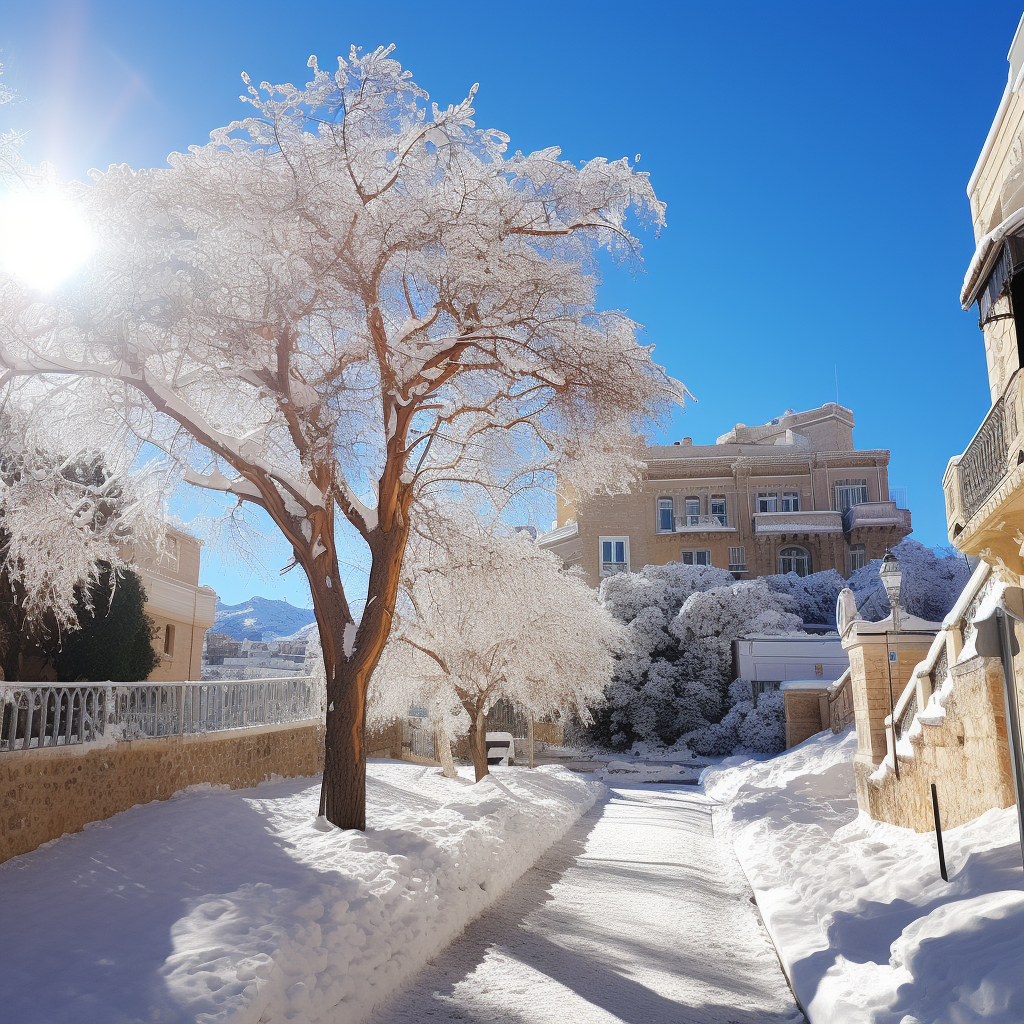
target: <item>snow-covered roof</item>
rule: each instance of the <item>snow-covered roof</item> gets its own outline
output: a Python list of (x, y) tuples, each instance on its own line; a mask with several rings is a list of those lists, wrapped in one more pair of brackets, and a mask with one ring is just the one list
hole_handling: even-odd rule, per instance
[(999, 257), (1001, 244), (1006, 238), (1024, 227), (1024, 206), (1009, 215), (998, 225), (980, 239), (974, 255), (966, 273), (961, 294), (961, 305), (963, 310), (969, 310), (974, 303), (981, 288)]
[(789, 680), (782, 683), (780, 688), (784, 691), (793, 690), (827, 690), (832, 684), (833, 680), (824, 680), (818, 677), (817, 679), (799, 680)]
[(575, 520), (539, 536), (537, 539), (537, 543), (540, 547), (545, 548), (553, 544), (570, 539), (578, 535), (578, 524)]

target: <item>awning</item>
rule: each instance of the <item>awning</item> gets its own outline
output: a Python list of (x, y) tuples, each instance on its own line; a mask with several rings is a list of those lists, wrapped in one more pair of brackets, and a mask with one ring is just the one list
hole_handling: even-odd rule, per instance
[[(1012, 213), (979, 241), (975, 254), (966, 273), (961, 296), (961, 306), (966, 311), (977, 301), (982, 290), (989, 282), (1006, 252), (1005, 241), (1009, 238), (1024, 230), (1024, 207)], [(999, 282), (1000, 288), (1005, 283), (1005, 279)]]

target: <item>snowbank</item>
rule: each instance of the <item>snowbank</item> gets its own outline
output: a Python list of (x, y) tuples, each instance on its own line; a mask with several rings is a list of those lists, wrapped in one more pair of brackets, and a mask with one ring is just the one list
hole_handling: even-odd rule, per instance
[(920, 834), (870, 820), (857, 812), (852, 761), (857, 737), (849, 730), (840, 736), (821, 734), (772, 760), (705, 771), (706, 792), (720, 803), (715, 812), (716, 835), (734, 847), (755, 892), (759, 907), (798, 997), (813, 1024), (968, 1024), (974, 1022), (1017, 1024), (1024, 1020), (1024, 877), (1014, 809), (991, 810), (974, 821), (943, 833), (950, 883), (941, 881), (933, 833)]
[(311, 779), (279, 781), (244, 791), (194, 787), (171, 800), (139, 806), (11, 861), (0, 868), (0, 891), (6, 921), (17, 922), (18, 942), (5, 943), (5, 969), (0, 974), (0, 1002), (10, 1020), (115, 1024), (134, 1020), (245, 1024), (326, 1020), (349, 1023), (361, 1020), (494, 901), (593, 803), (603, 788), (558, 767), (501, 770), (475, 785), (468, 776), (446, 780), (437, 770), (395, 762), (371, 762), (368, 768), (368, 830), (363, 833), (316, 829), (319, 783)]

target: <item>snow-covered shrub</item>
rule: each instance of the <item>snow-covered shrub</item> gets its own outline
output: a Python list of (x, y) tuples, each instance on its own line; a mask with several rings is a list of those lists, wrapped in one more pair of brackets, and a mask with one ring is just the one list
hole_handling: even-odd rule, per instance
[(614, 679), (607, 689), (607, 705), (598, 715), (593, 738), (622, 748), (637, 740), (672, 744), (683, 735), (694, 735), (697, 753), (726, 752), (725, 745), (736, 746), (736, 721), (718, 729), (718, 719), (740, 695), (728, 698), (732, 673), (732, 640), (751, 631), (783, 633), (800, 628), (800, 618), (787, 610), (784, 597), (774, 593), (761, 581), (736, 582), (729, 572), (718, 569), (670, 563), (664, 566), (649, 566), (634, 574), (621, 574), (603, 581), (601, 591), (601, 602), (627, 625), (630, 647), (618, 660)]
[(782, 690), (764, 692), (759, 699), (756, 706), (747, 712), (736, 728), (740, 746), (744, 747), (759, 753), (773, 754), (781, 752), (785, 747), (785, 711)]
[[(930, 621), (941, 621), (952, 608), (970, 578), (971, 570), (964, 556), (953, 549), (940, 553), (908, 537), (892, 549), (902, 568), (901, 607), (911, 614)], [(858, 608), (862, 617), (872, 621), (880, 620), (890, 614), (890, 606), (879, 576), (879, 562), (875, 561), (852, 574), (847, 584), (856, 594)]]
[(763, 577), (765, 583), (773, 592), (787, 596), (786, 608), (800, 617), (804, 623), (825, 624), (835, 627), (835, 612), (838, 595), (848, 583), (834, 568), (801, 577), (794, 572), (783, 575), (774, 575)]

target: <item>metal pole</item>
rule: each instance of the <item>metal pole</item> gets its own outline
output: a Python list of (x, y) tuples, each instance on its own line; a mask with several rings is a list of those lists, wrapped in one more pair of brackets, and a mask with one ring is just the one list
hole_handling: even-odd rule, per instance
[(1012, 655), (1014, 637), (1010, 620), (1000, 608), (995, 612), (998, 629), (999, 642), (1003, 673), (1007, 734), (1016, 801), (1019, 833), (1021, 843), (1022, 855), (1024, 855), (1024, 757), (1022, 757), (1021, 734), (1015, 677)]
[(941, 876), (943, 880), (948, 882), (948, 877), (944, 854), (944, 850), (941, 829), (939, 810), (936, 786), (933, 782), (931, 785), (931, 791), (938, 856)]
[(533, 770), (534, 766), (535, 743), (534, 738), (534, 721), (531, 714), (529, 718), (528, 731), (528, 735), (527, 739), (529, 751), (529, 768)]
[(894, 772), (898, 782), (900, 779), (900, 774), (898, 758), (893, 694), (891, 668), (892, 663), (889, 645), (889, 633), (887, 630), (885, 634), (886, 640), (887, 660), (890, 706), (890, 725), (892, 736)]

